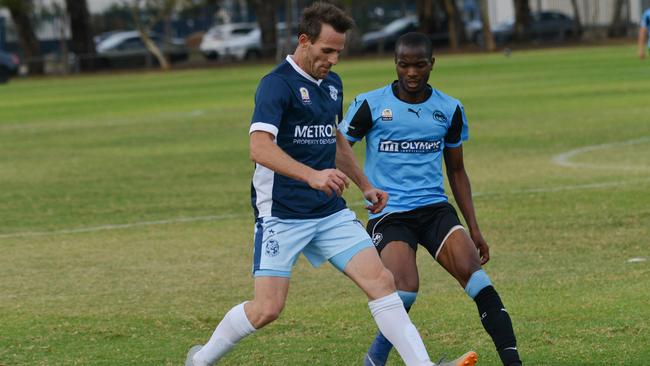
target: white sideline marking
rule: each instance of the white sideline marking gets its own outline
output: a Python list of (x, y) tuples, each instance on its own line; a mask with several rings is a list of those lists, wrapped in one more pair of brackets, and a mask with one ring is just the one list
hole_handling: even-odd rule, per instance
[[(0, 234), (0, 238), (32, 237), (52, 235), (71, 234), (104, 231), (158, 225), (205, 221), (218, 221), (243, 218), (252, 216), (248, 213), (246, 214), (237, 214), (190, 217), (183, 217), (172, 219), (139, 222), (123, 224), (95, 226), (93, 227), (77, 228), (49, 231), (35, 231)], [(499, 195), (554, 192), (569, 190), (598, 189), (640, 183), (649, 183), (650, 179), (645, 179), (625, 181), (619, 181), (599, 183), (563, 186), (543, 188), (522, 189), (499, 192), (473, 193), (473, 197), (481, 197)], [(362, 201), (348, 203), (348, 207), (354, 207), (365, 206), (366, 203)]]
[(552, 158), (553, 163), (565, 167), (580, 168), (603, 169), (612, 170), (610, 169), (625, 170), (640, 170), (649, 168), (647, 167), (620, 166), (589, 164), (591, 163), (581, 163), (571, 162), (570, 159), (580, 154), (593, 151), (605, 149), (622, 146), (626, 146), (650, 142), (650, 137), (645, 137), (641, 138), (620, 142), (602, 144), (583, 147), (571, 150), (567, 152), (556, 155)]
[(635, 258), (631, 258), (626, 261), (627, 263), (631, 263), (644, 262), (648, 259), (644, 257), (633, 257)]
[(172, 219), (151, 221), (146, 221), (124, 224), (106, 225), (91, 227), (68, 229), (52, 231), (32, 232), (24, 232), (8, 234), (0, 234), (0, 238), (25, 237), (44, 236), (48, 235), (67, 234), (81, 233), (103, 231), (155, 225), (164, 225), (168, 224), (192, 222), (205, 221), (219, 221), (234, 218), (242, 217), (245, 215), (237, 215), (233, 214), (231, 215), (199, 216), (197, 217), (184, 217)]

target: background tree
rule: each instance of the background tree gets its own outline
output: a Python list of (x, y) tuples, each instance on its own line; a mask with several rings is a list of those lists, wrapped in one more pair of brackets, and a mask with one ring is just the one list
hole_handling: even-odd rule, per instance
[(24, 60), (27, 64), (31, 74), (43, 74), (44, 71), (42, 55), (39, 42), (34, 31), (32, 20), (30, 16), (33, 11), (33, 4), (31, 0), (0, 0), (0, 5), (8, 8), (15, 26), (19, 39), (20, 44), (23, 51)]
[(86, 0), (65, 0), (67, 11), (69, 16), (72, 41), (72, 49), (76, 54), (80, 62), (79, 66), (81, 70), (91, 70), (95, 68), (96, 51), (93, 39), (94, 35)]
[(251, 3), (257, 18), (261, 33), (261, 41), (262, 47), (261, 52), (261, 56), (265, 58), (271, 58), (275, 57), (277, 44), (276, 19), (276, 7), (279, 5), (277, 0), (252, 0)]
[(482, 35), (484, 44), (487, 50), (491, 52), (495, 50), (496, 48), (494, 37), (491, 30), (487, 0), (478, 0), (480, 14), (482, 25)]
[(448, 29), (449, 39), (449, 44), (452, 49), (458, 49), (460, 44), (465, 42), (466, 40), (463, 21), (457, 5), (457, 0), (444, 0), (444, 4), (447, 18)]
[(165, 19), (169, 19), (177, 4), (177, 0), (134, 0), (131, 7), (133, 19), (136, 27), (145, 46), (150, 53), (154, 55), (162, 70), (170, 70), (171, 64), (164, 55), (159, 46), (151, 39), (150, 34), (151, 30), (155, 24)]
[(531, 14), (529, 0), (514, 0), (515, 20), (515, 39), (519, 41), (528, 40), (530, 37), (531, 18)]
[(626, 34), (627, 28), (626, 19), (625, 19), (623, 10), (624, 8), (629, 9), (629, 0), (616, 0), (613, 5), (613, 13), (611, 22), (608, 29), (608, 36), (613, 37), (622, 36)]
[(574, 36), (582, 33), (582, 27), (579, 9), (577, 4), (577, 0), (571, 0), (572, 9), (573, 9), (574, 18), (574, 22), (573, 27), (574, 27), (573, 32)]

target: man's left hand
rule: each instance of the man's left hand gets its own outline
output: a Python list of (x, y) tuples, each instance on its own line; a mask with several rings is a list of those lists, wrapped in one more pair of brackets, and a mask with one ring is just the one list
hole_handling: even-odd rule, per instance
[(481, 262), (481, 266), (485, 264), (490, 260), (489, 251), (489, 247), (486, 241), (483, 237), (479, 230), (471, 233), (471, 237), (477, 249), (478, 249)]
[(384, 191), (374, 188), (368, 190), (363, 192), (365, 199), (372, 203), (364, 207), (374, 214), (378, 213), (382, 211), (386, 205), (388, 200), (388, 193)]

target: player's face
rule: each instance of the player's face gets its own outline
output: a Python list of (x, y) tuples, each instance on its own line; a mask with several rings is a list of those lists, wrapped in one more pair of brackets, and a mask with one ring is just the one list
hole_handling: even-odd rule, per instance
[(299, 37), (299, 47), (304, 47), (306, 62), (305, 61), (306, 72), (316, 79), (324, 79), (334, 64), (338, 63), (339, 56), (344, 47), (346, 37), (344, 33), (338, 33), (328, 24), (322, 24), (320, 35), (314, 43), (304, 34)]
[(427, 88), (427, 84), (433, 65), (435, 59), (429, 57), (424, 47), (413, 47), (401, 46), (397, 51), (395, 59), (398, 82), (401, 89), (411, 94), (416, 94), (422, 92)]

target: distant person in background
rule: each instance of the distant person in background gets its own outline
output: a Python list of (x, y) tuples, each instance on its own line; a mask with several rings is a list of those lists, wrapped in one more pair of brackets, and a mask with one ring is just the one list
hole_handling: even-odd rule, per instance
[(644, 59), (646, 56), (646, 48), (650, 48), (650, 42), (648, 42), (650, 27), (650, 8), (646, 9), (641, 18), (638, 39), (638, 52), (640, 59)]

